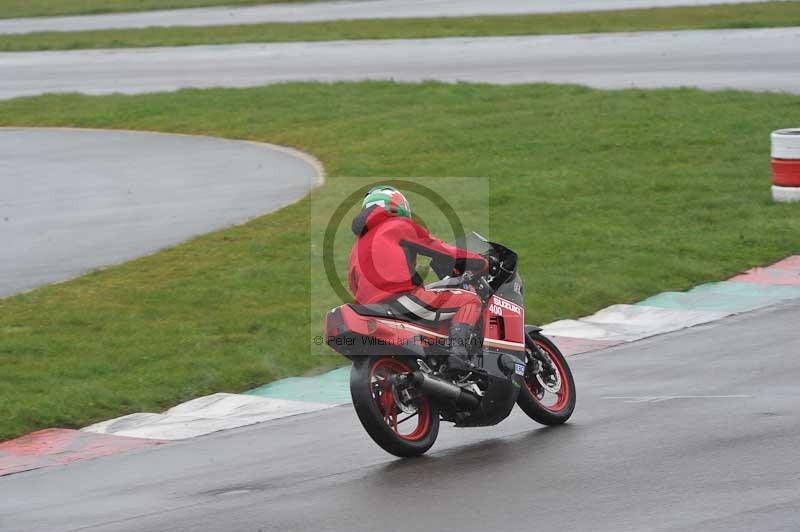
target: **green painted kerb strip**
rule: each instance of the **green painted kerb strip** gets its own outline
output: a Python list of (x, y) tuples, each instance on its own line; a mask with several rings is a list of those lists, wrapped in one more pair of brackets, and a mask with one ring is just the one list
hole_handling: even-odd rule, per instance
[(292, 377), (276, 381), (246, 392), (244, 394), (300, 401), (334, 404), (343, 404), (351, 402), (349, 386), (350, 365), (317, 376), (309, 377)]
[(737, 313), (753, 310), (791, 299), (800, 298), (800, 286), (785, 286), (758, 284), (743, 282), (719, 282), (700, 285), (686, 292), (664, 292), (637, 303), (639, 305), (666, 308), (690, 310), (727, 311)]

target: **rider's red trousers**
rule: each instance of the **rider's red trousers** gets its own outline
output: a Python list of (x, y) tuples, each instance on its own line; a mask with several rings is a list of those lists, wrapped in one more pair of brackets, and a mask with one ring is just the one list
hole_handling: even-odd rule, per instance
[(438, 289), (428, 290), (423, 287), (419, 287), (414, 290), (398, 297), (396, 302), (415, 315), (425, 320), (432, 321), (442, 321), (452, 319), (452, 324), (463, 324), (473, 327), (479, 319), (482, 305), (479, 296), (470, 290)]

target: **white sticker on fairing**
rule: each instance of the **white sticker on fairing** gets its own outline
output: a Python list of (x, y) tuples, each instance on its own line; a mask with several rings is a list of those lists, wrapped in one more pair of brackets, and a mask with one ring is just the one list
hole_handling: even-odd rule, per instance
[(502, 315), (502, 310), (500, 309), (505, 309), (513, 313), (520, 315), (522, 314), (522, 308), (518, 305), (512, 302), (505, 299), (499, 297), (495, 295), (493, 297), (493, 301), (490, 307), (490, 311), (494, 314), (498, 315)]
[(525, 369), (525, 364), (515, 363), (515, 373), (518, 375), (524, 375)]

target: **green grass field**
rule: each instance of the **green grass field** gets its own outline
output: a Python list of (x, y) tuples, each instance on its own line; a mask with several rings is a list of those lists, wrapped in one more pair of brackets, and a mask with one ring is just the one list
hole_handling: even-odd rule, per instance
[(193, 28), (178, 27), (76, 32), (53, 32), (0, 36), (0, 51), (167, 46), (261, 42), (312, 41), (360, 39), (417, 38), (465, 36), (532, 35), (601, 32), (746, 28), (800, 26), (800, 1), (742, 4), (561, 14), (472, 17), (464, 18), (343, 21), (291, 24), (281, 23)]
[(228, 5), (246, 5), (280, 3), (311, 2), (320, 0), (0, 0), (0, 18), (12, 18), (92, 14), (188, 8)]
[[(54, 95), (0, 102), (0, 124), (146, 129), (270, 141), (307, 150), (323, 160), (331, 177), (311, 198), (275, 213), (131, 262), (0, 301), (0, 440), (47, 426), (77, 427), (133, 411), (155, 411), (205, 393), (242, 391), (271, 380), (341, 363), (339, 358), (311, 355), (310, 337), (332, 299), (310, 297), (310, 288), (322, 280), (309, 278), (309, 202), (337, 195), (350, 182), (340, 176), (431, 176), (490, 176), (492, 236), (522, 254), (530, 323), (585, 315), (612, 303), (632, 302), (663, 290), (679, 290), (800, 252), (800, 208), (770, 203), (769, 131), (800, 122), (800, 96), (690, 90), (610, 91), (554, 85), (399, 84), (395, 83), (291, 84), (249, 89), (186, 90), (178, 93), (129, 96)], [(340, 240), (341, 252), (351, 243)]]

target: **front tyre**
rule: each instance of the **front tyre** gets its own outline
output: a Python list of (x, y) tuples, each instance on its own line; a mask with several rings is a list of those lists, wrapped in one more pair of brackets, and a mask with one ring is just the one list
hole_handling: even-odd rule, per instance
[[(528, 332), (526, 336), (526, 367), (523, 385), (517, 400), (518, 405), (530, 418), (544, 425), (559, 425), (567, 421), (574, 411), (576, 400), (575, 384), (571, 371), (564, 357), (553, 342), (537, 332)], [(538, 347), (538, 353), (533, 352)]]
[(355, 362), (351, 370), (350, 389), (354, 407), (361, 423), (371, 438), (388, 453), (401, 457), (411, 457), (423, 454), (433, 445), (438, 435), (439, 427), (439, 415), (427, 396), (421, 395), (409, 400), (403, 399), (394, 381), (394, 377), (414, 370), (405, 359), (383, 356), (372, 356)]

